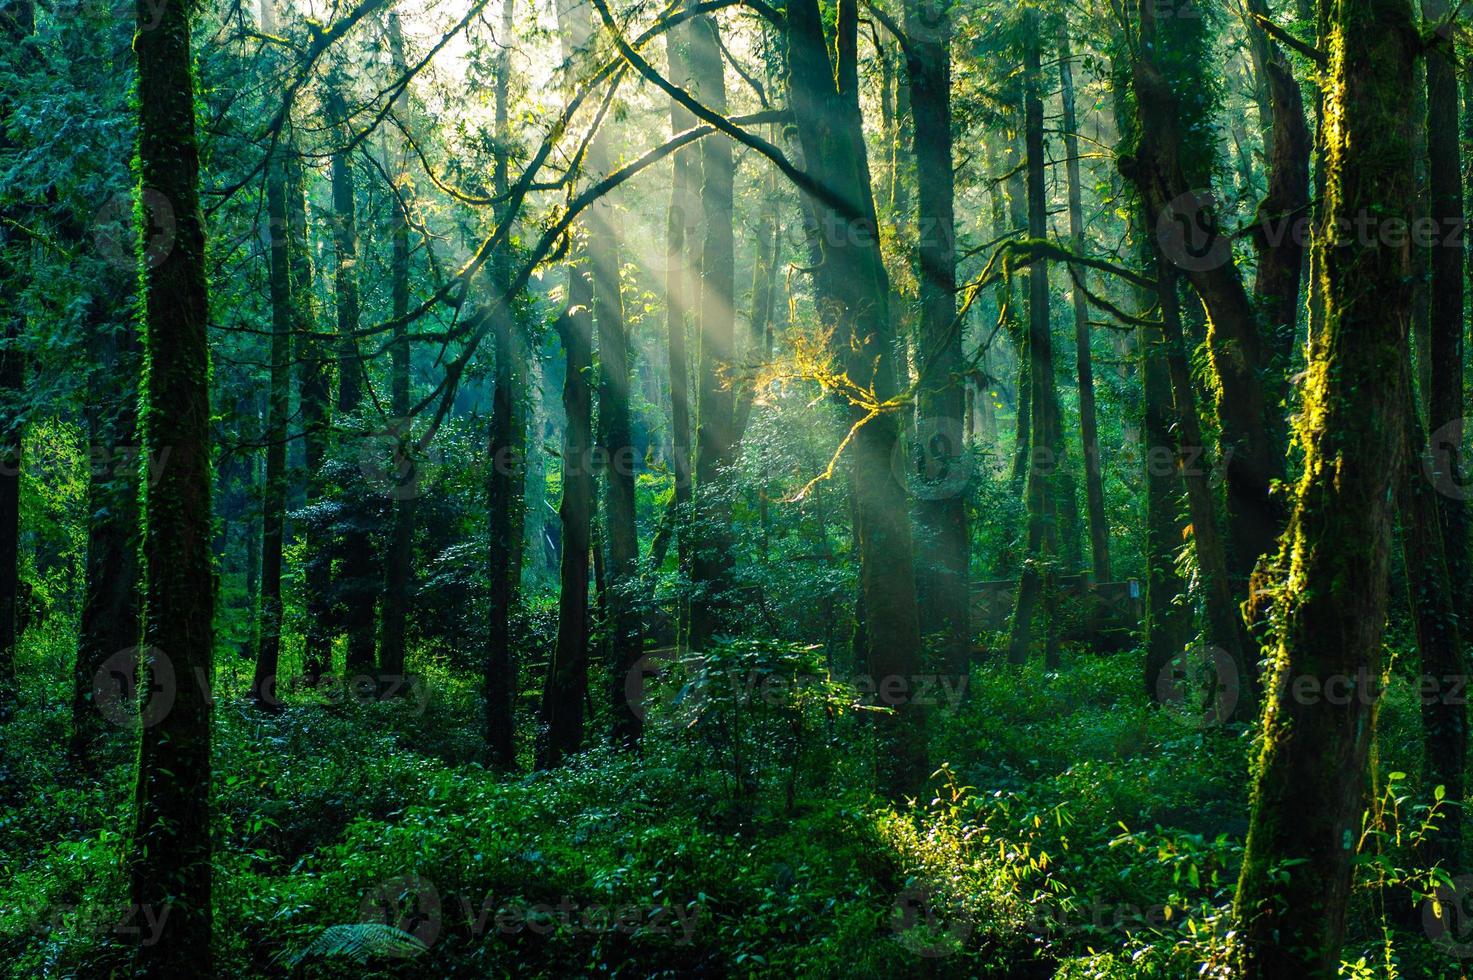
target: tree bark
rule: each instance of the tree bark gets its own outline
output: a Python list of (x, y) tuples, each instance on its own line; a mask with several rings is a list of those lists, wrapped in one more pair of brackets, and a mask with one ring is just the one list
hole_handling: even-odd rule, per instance
[(1432, 689), (1419, 686), (1424, 736), (1423, 770), (1426, 787), (1443, 786), (1446, 792), (1440, 828), (1430, 835), (1420, 856), (1426, 868), (1440, 864), (1451, 872), (1461, 867), (1461, 806), (1465, 793), (1464, 775), (1467, 758), (1467, 713), (1463, 697), (1450, 691), (1451, 679), (1467, 676), (1455, 595), (1445, 559), (1443, 538), (1439, 521), (1437, 484), (1427, 478), (1434, 462), (1414, 404), (1409, 375), (1402, 380), (1408, 395), (1403, 411), (1406, 449), (1397, 487), (1404, 562), (1407, 570), (1408, 603), (1412, 613), (1419, 656), (1420, 676)]
[(919, 292), (917, 422), (916, 449), (921, 488), (917, 505), (919, 568), (917, 587), (931, 614), (926, 629), (941, 634), (942, 664), (949, 677), (965, 676), (971, 653), (968, 526), (965, 499), (971, 476), (965, 443), (962, 330), (956, 320), (956, 258), (951, 119), (951, 26), (945, 0), (909, 0), (905, 8), (906, 26), (913, 40), (907, 63), (910, 100), (914, 121), (916, 170), (926, 178), (918, 183), (917, 205)]
[[(583, 248), (577, 248), (569, 263), (568, 306), (557, 324), (566, 359), (563, 393), (565, 424), (562, 449), (562, 498), (559, 510), (562, 527), (558, 635), (548, 670), (539, 720), (542, 727), (536, 753), (538, 769), (555, 767), (583, 746), (585, 700), (588, 689), (590, 548), (595, 491), (592, 470), (592, 400), (591, 395), (594, 283)], [(574, 0), (559, 0), (558, 15), (565, 62), (586, 49), (592, 34), (590, 18), (573, 9)]]
[[(859, 111), (856, 60), (858, 11), (853, 0), (839, 0), (832, 61), (817, 0), (792, 0), (787, 9), (786, 34), (791, 106), (808, 175), (834, 195), (824, 200), (808, 195), (822, 259), (813, 275), (820, 321), (834, 332), (835, 355), (855, 382), (873, 385), (876, 397), (886, 400), (897, 392), (889, 307), (890, 289), (881, 255)], [(913, 550), (905, 488), (892, 465), (899, 438), (899, 418), (887, 411), (861, 425), (850, 447), (850, 487), (855, 514), (855, 534), (860, 560), (868, 666), (884, 706), (895, 710), (876, 721), (880, 732), (879, 785), (896, 798), (925, 778), (924, 716), (909, 695), (919, 663), (920, 639), (914, 577)], [(850, 422), (860, 424), (869, 413), (851, 406)]]
[[(1368, 213), (1405, 220), (1413, 207), (1412, 154), (1404, 94), (1413, 89), (1420, 42), (1407, 0), (1343, 0), (1329, 11), (1326, 119), (1334, 121), (1324, 146), (1327, 181), (1321, 231), (1314, 239), (1324, 280), (1325, 321), (1311, 348), (1305, 395), (1305, 468), (1285, 546), (1292, 562), (1277, 614), (1281, 624), (1263, 729), (1249, 832), (1234, 911), (1243, 938), (1242, 973), (1245, 977), (1332, 976), (1338, 968), (1375, 714), (1375, 691), (1380, 681), (1393, 505), (1390, 490), (1404, 451), (1405, 375), (1411, 285), (1409, 250), (1366, 237), (1341, 235), (1333, 248), (1326, 246), (1335, 229)], [(1317, 698), (1303, 695), (1306, 685), (1321, 693)]]
[[(304, 169), (299, 159), (290, 163), (289, 182), (289, 260), (292, 273), (292, 311), (300, 378), (300, 410), (305, 469), (305, 507), (309, 509), (323, 501), (326, 491), (323, 469), (326, 459), (331, 417), (331, 382), (328, 359), (316, 334), (319, 329), (306, 216)], [(306, 618), (305, 625), (303, 677), (310, 685), (331, 668), (330, 602), (326, 578), (311, 567), (302, 569), (302, 583)], [(310, 567), (319, 552), (330, 551), (318, 521), (303, 521), (305, 551)]]
[(263, 708), (278, 711), (281, 705), (277, 688), (283, 613), (281, 590), (287, 485), (287, 449), (291, 367), (292, 295), (288, 218), (286, 155), (290, 148), (284, 144), (274, 151), (266, 166), (266, 188), (269, 243), (269, 281), (272, 330), (270, 349), (270, 373), (266, 435), (266, 468), (262, 507), (263, 521), (260, 633), (251, 692), (252, 699)]
[[(702, 140), (700, 203), (704, 231), (697, 303), (699, 348), (698, 371), (698, 405), (694, 491), (696, 509), (691, 550), (692, 591), (689, 640), (692, 649), (704, 649), (718, 633), (729, 631), (734, 600), (731, 591), (730, 486), (726, 473), (735, 445), (733, 390), (723, 377), (736, 364), (733, 207), (734, 158), (730, 140), (720, 134)], [(688, 37), (692, 94), (713, 111), (726, 114), (726, 96), (717, 22), (706, 14), (692, 21)]]
[(158, 697), (173, 687), (172, 706), (140, 731), (135, 826), (130, 857), (130, 896), (135, 908), (170, 909), (168, 928), (137, 947), (138, 965), (143, 974), (158, 976), (210, 976), (214, 971), (211, 951), (212, 891), (210, 811), (213, 619), (214, 593), (212, 589), (208, 362), (205, 239), (199, 195), (189, 4), (159, 6), (139, 0), (134, 48), (137, 57), (138, 161), (140, 189), (151, 189), (172, 204), (176, 224), (173, 248), (156, 263), (148, 263), (141, 276), (147, 360), (141, 419), (146, 454), (170, 448), (169, 465), (162, 467), (144, 493), (144, 558), (146, 571), (145, 662), (138, 670), (152, 673), (152, 682), (139, 685)]
[[(1097, 429), (1087, 300), (1081, 288), (1072, 289), (1081, 436), (1093, 578), (1098, 582), (1110, 582), (1109, 527), (1105, 512), (1100, 451)], [(1059, 47), (1065, 159), (1068, 184), (1068, 208), (1072, 249), (1078, 255), (1086, 255), (1072, 59), (1066, 20), (1060, 20)], [(1081, 268), (1078, 272), (1082, 279), (1087, 273)]]
[[(515, 731), (516, 670), (511, 651), (511, 615), (519, 593), (525, 510), (526, 461), (525, 456), (526, 431), (521, 360), (525, 353), (518, 332), (518, 326), (508, 304), (498, 304), (500, 319), (493, 333), (495, 371), (491, 428), (489, 441), (488, 520), (490, 601), (487, 658), (484, 680), (487, 752), (494, 767), (513, 768), (516, 762)], [(498, 143), (493, 176), (493, 191), (499, 199), (505, 195), (509, 184), (509, 157), (512, 138), (509, 125), (510, 45), (502, 47), (498, 62), (495, 92), (495, 120)], [(504, 249), (492, 258), (493, 286), (504, 295), (513, 283), (511, 256)], [(502, 33), (510, 38), (514, 25), (514, 1), (505, 0), (502, 9)], [(498, 215), (499, 222), (510, 219), (505, 208)]]
[(122, 306), (107, 293), (93, 296), (89, 342), (92, 364), (89, 392), (89, 455), (93, 466), (88, 491), (88, 530), (85, 586), (74, 673), (70, 757), (84, 772), (95, 773), (106, 721), (96, 702), (95, 681), (109, 658), (136, 647), (141, 637), (141, 596), (138, 480), (142, 471), (132, 453), (137, 447), (137, 398), (142, 354), (134, 324), (121, 320)]
[[(10, 720), (19, 700), (19, 685), (16, 661), (19, 641), (20, 489), (24, 433), (22, 403), (25, 380), (25, 356), (20, 343), (25, 330), (26, 316), (16, 300), (20, 292), (25, 237), (8, 221), (0, 221), (0, 282), (6, 284), (0, 306), (4, 345), (0, 347), (0, 723)], [(35, 28), (33, 2), (18, 0), (0, 10), (0, 34), (12, 48), (29, 43)], [(10, 96), (0, 92), (0, 152), (16, 149), (8, 133), (8, 122), (14, 107)]]
[[(1040, 258), (1029, 265), (1029, 325), (1027, 341), (1032, 430), (1032, 451), (1027, 476), (1028, 533), (1027, 554), (1019, 582), (1009, 641), (1009, 661), (1014, 664), (1026, 663), (1031, 640), (1032, 624), (1040, 592), (1049, 600), (1058, 540), (1056, 523), (1057, 503), (1054, 477), (1061, 463), (1058, 423), (1059, 410), (1054, 376), (1048, 282), (1047, 261)], [(1045, 195), (1043, 113), (1039, 74), (1041, 40), (1037, 36), (1038, 19), (1035, 13), (1028, 13), (1026, 31), (1030, 34), (1024, 50), (1024, 105), (1028, 195), (1028, 237), (1039, 240), (1047, 237), (1047, 201)], [(1058, 650), (1053, 608), (1047, 608), (1045, 660), (1052, 666)]]
[[(331, 174), (334, 216), (335, 271), (334, 284), (337, 318), (337, 352), (339, 383), (336, 410), (341, 426), (350, 427), (361, 424), (358, 415), (366, 380), (356, 338), (360, 321), (357, 226), (354, 181), (348, 151), (339, 151), (333, 155)], [(344, 671), (350, 676), (369, 676), (375, 672), (375, 600), (380, 591), (381, 578), (375, 572), (368, 516), (349, 495), (343, 502), (339, 524), (341, 528), (341, 558), (334, 588), (343, 614), (341, 624), (348, 637)]]

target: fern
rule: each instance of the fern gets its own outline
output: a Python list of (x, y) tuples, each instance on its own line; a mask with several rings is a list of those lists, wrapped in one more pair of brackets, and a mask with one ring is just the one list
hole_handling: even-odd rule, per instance
[(395, 927), (380, 923), (361, 923), (328, 926), (306, 947), (292, 957), (289, 963), (294, 967), (309, 959), (345, 957), (363, 965), (373, 958), (417, 956), (429, 948), (416, 936)]

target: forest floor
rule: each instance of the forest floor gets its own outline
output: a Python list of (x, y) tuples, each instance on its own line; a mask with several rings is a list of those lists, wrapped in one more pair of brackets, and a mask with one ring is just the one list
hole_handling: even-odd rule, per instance
[[(246, 672), (221, 667), (216, 713), (214, 803), (217, 823), (215, 943), (222, 976), (814, 976), (1178, 977), (1217, 975), (1245, 826), (1249, 733), (1150, 705), (1134, 656), (1069, 651), (1059, 672), (978, 665), (966, 697), (934, 719), (931, 756), (942, 763), (935, 797), (894, 808), (868, 792), (872, 751), (864, 719), (834, 687), (794, 684), (761, 699), (723, 677), (804, 676), (822, 669), (818, 650), (744, 643), (709, 659), (703, 688), (677, 682), (651, 715), (645, 749), (637, 756), (596, 748), (556, 771), (503, 775), (481, 767), (479, 690), (471, 673), (434, 665), (406, 697), (376, 703), (333, 688), (291, 694), (281, 716), (262, 715), (238, 696)], [(161, 913), (127, 908), (121, 861), (129, 829), (133, 745), (126, 729), (114, 735), (105, 779), (85, 780), (67, 771), (69, 633), (58, 623), (27, 634), (23, 710), (0, 747), (0, 968), (13, 976), (125, 976), (126, 944), (158, 927)], [(1357, 891), (1345, 976), (1457, 977), (1464, 963), (1433, 943), (1393, 879), (1422, 790), (1392, 762), (1416, 757), (1416, 703), (1394, 690), (1382, 714), (1378, 787), (1393, 805)], [(1408, 907), (1403, 928), (1381, 931), (1393, 901)]]

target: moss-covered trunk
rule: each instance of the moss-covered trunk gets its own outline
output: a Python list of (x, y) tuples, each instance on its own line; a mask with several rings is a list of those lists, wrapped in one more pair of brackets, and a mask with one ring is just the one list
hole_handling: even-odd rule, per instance
[[(820, 319), (833, 333), (834, 353), (855, 383), (873, 386), (874, 396), (884, 401), (897, 393), (887, 274), (881, 256), (858, 103), (856, 33), (858, 14), (853, 0), (839, 0), (833, 61), (816, 0), (794, 0), (787, 9), (787, 56), (792, 111), (808, 175), (828, 192), (824, 198), (808, 195), (822, 261), (813, 275)], [(898, 414), (890, 410), (862, 424), (848, 450), (857, 547), (860, 558), (867, 664), (884, 706), (895, 710), (877, 721), (881, 736), (879, 779), (883, 791), (899, 796), (926, 777), (923, 714), (910, 698), (920, 658), (920, 640), (907, 495), (893, 464), (899, 437)], [(862, 406), (850, 408), (850, 422), (861, 423), (869, 414)]]
[(1329, 9), (1325, 155), (1326, 191), (1320, 232), (1315, 239), (1324, 294), (1324, 326), (1310, 346), (1303, 427), (1306, 457), (1286, 544), (1290, 567), (1276, 615), (1279, 632), (1255, 773), (1253, 809), (1235, 907), (1243, 948), (1242, 972), (1247, 977), (1334, 976), (1340, 958), (1379, 683), (1394, 502), (1390, 491), (1404, 453), (1405, 363), (1411, 294), (1410, 253), (1404, 236), (1394, 245), (1381, 235), (1325, 234), (1365, 220), (1407, 220), (1413, 204), (1413, 154), (1404, 97), (1415, 86), (1419, 41), (1408, 0), (1340, 0)]
[(172, 691), (172, 703), (154, 723), (141, 727), (134, 827), (129, 862), (131, 903), (136, 907), (169, 911), (168, 923), (155, 942), (139, 942), (138, 970), (149, 976), (211, 976), (212, 880), (210, 818), (213, 617), (208, 363), (205, 235), (198, 191), (198, 157), (188, 4), (157, 5), (139, 0), (136, 32), (139, 185), (163, 196), (173, 207), (176, 225), (173, 248), (157, 262), (146, 262), (141, 278), (146, 358), (140, 422), (147, 455), (169, 449), (169, 462), (148, 481), (144, 495), (145, 655), (140, 671), (152, 672), (151, 682), (138, 685), (160, 699)]

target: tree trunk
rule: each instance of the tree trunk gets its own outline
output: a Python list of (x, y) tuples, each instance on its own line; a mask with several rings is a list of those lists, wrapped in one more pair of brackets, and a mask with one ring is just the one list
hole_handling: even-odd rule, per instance
[(135, 908), (169, 909), (169, 928), (138, 946), (139, 972), (155, 976), (212, 976), (211, 950), (212, 894), (210, 807), (213, 615), (211, 536), (207, 302), (203, 217), (200, 209), (189, 5), (139, 2), (136, 31), (139, 184), (172, 203), (176, 224), (173, 248), (156, 263), (148, 263), (141, 276), (147, 359), (141, 418), (146, 453), (170, 449), (169, 464), (161, 468), (144, 493), (144, 558), (146, 571), (145, 658), (152, 681), (138, 685), (161, 698), (172, 690), (172, 705), (140, 732), (135, 824), (130, 859), (130, 898)]
[(1405, 364), (1411, 287), (1408, 250), (1366, 237), (1339, 235), (1334, 248), (1326, 248), (1326, 232), (1368, 214), (1406, 220), (1412, 207), (1412, 153), (1404, 95), (1413, 89), (1420, 42), (1407, 0), (1343, 0), (1331, 10), (1326, 118), (1334, 122), (1324, 149), (1327, 181), (1321, 232), (1315, 239), (1324, 281), (1325, 322), (1311, 349), (1305, 396), (1305, 468), (1285, 546), (1292, 563), (1277, 614), (1280, 626), (1253, 797), (1254, 804), (1234, 911), (1244, 941), (1242, 972), (1245, 977), (1333, 976), (1339, 963), (1375, 713), (1387, 595), (1393, 501), (1390, 492), (1404, 450)]
[[(1464, 361), (1464, 217), (1457, 75), (1450, 51), (1434, 45), (1426, 52), (1428, 188), (1429, 214), (1436, 232), (1431, 247), (1430, 317), (1431, 321), (1431, 371), (1427, 428), (1434, 435), (1433, 460), (1441, 478), (1451, 480), (1461, 476), (1464, 404), (1463, 391)], [(1449, 578), (1455, 588), (1454, 612), (1464, 624), (1473, 610), (1473, 593), (1468, 508), (1461, 494), (1445, 493), (1436, 499)], [(1437, 24), (1448, 14), (1447, 0), (1424, 0), (1424, 21)]]
[[(525, 516), (525, 431), (521, 361), (525, 353), (509, 302), (496, 305), (500, 317), (493, 334), (495, 370), (492, 416), (489, 443), (488, 517), (490, 602), (487, 657), (484, 680), (487, 749), (492, 765), (502, 768), (515, 767), (515, 719), (516, 671), (511, 652), (511, 614), (518, 597)], [(510, 75), (510, 46), (503, 47), (499, 56), (495, 92), (495, 119), (498, 144), (493, 177), (493, 191), (499, 199), (507, 192), (511, 141), (508, 110)], [(492, 258), (493, 287), (504, 295), (512, 280), (511, 256), (503, 249)], [(514, 1), (504, 0), (501, 29), (510, 38), (514, 27)], [(497, 221), (509, 220), (507, 212), (502, 209)]]
[(1444, 545), (1438, 518), (1438, 486), (1427, 478), (1433, 460), (1412, 398), (1409, 374), (1402, 382), (1408, 394), (1404, 410), (1406, 447), (1397, 488), (1409, 605), (1412, 613), (1419, 655), (1420, 675), (1433, 689), (1419, 688), (1424, 734), (1423, 770), (1426, 787), (1444, 786), (1445, 798), (1440, 829), (1430, 836), (1420, 858), (1426, 868), (1440, 864), (1452, 873), (1461, 867), (1461, 807), (1464, 797), (1464, 774), (1467, 758), (1467, 713), (1463, 697), (1447, 690), (1451, 678), (1465, 677), (1466, 669), (1456, 602), (1444, 554)]
[(262, 505), (263, 521), (260, 636), (251, 691), (253, 700), (261, 707), (275, 710), (281, 708), (277, 689), (283, 613), (281, 590), (287, 483), (286, 466), (291, 367), (292, 294), (288, 218), (286, 156), (290, 149), (284, 144), (275, 151), (266, 166), (266, 187), (270, 262), (269, 277), (272, 330), (270, 349), (270, 381), (266, 435), (266, 471)]
[[(323, 500), (326, 491), (323, 470), (327, 453), (331, 395), (329, 365), (320, 340), (315, 336), (319, 329), (306, 216), (304, 170), (299, 159), (290, 163), (289, 184), (289, 260), (292, 273), (292, 309), (300, 376), (300, 410), (305, 468), (305, 506), (310, 509)], [(305, 608), (303, 677), (310, 685), (331, 668), (330, 602), (325, 577), (309, 566), (301, 574)], [(317, 522), (310, 520), (304, 522), (305, 551), (310, 566), (319, 553), (330, 550)]]
[[(1009, 641), (1009, 662), (1020, 665), (1027, 660), (1036, 605), (1041, 592), (1050, 597), (1058, 539), (1055, 519), (1057, 504), (1054, 477), (1061, 463), (1058, 418), (1059, 411), (1053, 365), (1047, 262), (1040, 258), (1029, 265), (1029, 325), (1027, 342), (1032, 428), (1032, 451), (1027, 476), (1028, 531), (1027, 554), (1019, 582)], [(1047, 203), (1044, 184), (1043, 104), (1039, 87), (1040, 42), (1036, 14), (1028, 13), (1026, 29), (1031, 34), (1024, 51), (1024, 105), (1028, 195), (1028, 235), (1034, 239), (1047, 238)], [(1056, 655), (1056, 632), (1052, 608), (1047, 608), (1045, 659), (1051, 665)]]
[[(1102, 470), (1096, 419), (1087, 300), (1081, 288), (1072, 289), (1081, 435), (1093, 577), (1096, 582), (1110, 582), (1109, 528), (1106, 516), (1102, 482)], [(1065, 159), (1068, 182), (1068, 209), (1073, 252), (1086, 255), (1072, 59), (1066, 21), (1060, 21), (1059, 47)], [(1087, 273), (1081, 268), (1078, 272), (1082, 279)]]
[[(559, 511), (562, 527), (558, 633), (545, 684), (539, 721), (542, 727), (536, 753), (538, 769), (555, 767), (583, 746), (585, 698), (588, 692), (590, 543), (595, 491), (592, 470), (592, 403), (591, 394), (594, 282), (581, 248), (576, 250), (569, 263), (568, 306), (557, 324), (566, 359), (563, 392), (564, 420), (562, 498)], [(565, 61), (583, 51), (592, 37), (590, 15), (572, 9), (572, 0), (559, 0), (558, 15)]]
[[(358, 247), (354, 180), (347, 151), (341, 151), (333, 155), (331, 176), (333, 197), (336, 264), (334, 279), (338, 334), (337, 351), (339, 382), (336, 410), (341, 425), (345, 427), (361, 424), (358, 415), (366, 378), (357, 343), (360, 316), (358, 270)], [(350, 676), (373, 675), (376, 640), (374, 633), (375, 603), (381, 580), (374, 573), (374, 557), (368, 517), (350, 497), (343, 502), (341, 557), (335, 588), (343, 613), (342, 625), (348, 637), (344, 671)]]
[(905, 7), (907, 29), (914, 38), (907, 63), (910, 99), (914, 120), (916, 170), (927, 177), (917, 183), (919, 290), (917, 424), (916, 451), (921, 480), (917, 509), (919, 568), (917, 587), (930, 611), (928, 622), (941, 636), (942, 664), (949, 677), (964, 677), (970, 660), (969, 546), (965, 495), (971, 478), (965, 445), (962, 330), (956, 320), (956, 258), (950, 98), (951, 94), (950, 21), (945, 3), (938, 0), (910, 0)]
[[(897, 391), (889, 312), (889, 282), (881, 257), (858, 104), (856, 33), (858, 14), (854, 0), (839, 0), (835, 33), (837, 65), (831, 60), (817, 0), (792, 0), (787, 9), (787, 59), (794, 119), (809, 177), (833, 195), (822, 200), (808, 195), (822, 257), (813, 279), (821, 323), (834, 330), (835, 354), (853, 380), (874, 386), (876, 397), (886, 400)], [(897, 797), (925, 778), (924, 716), (909, 696), (921, 654), (907, 494), (893, 466), (900, 424), (894, 413), (883, 413), (860, 426), (850, 446), (850, 488), (855, 510), (855, 537), (860, 558), (868, 666), (883, 705), (896, 710), (877, 719), (881, 738), (879, 782), (883, 791)], [(850, 408), (850, 422), (861, 423), (867, 414), (862, 408)]]
[(1244, 590), (1256, 558), (1274, 549), (1283, 521), (1282, 506), (1271, 496), (1272, 481), (1283, 476), (1283, 456), (1274, 443), (1262, 373), (1267, 359), (1255, 312), (1231, 255), (1231, 244), (1218, 227), (1209, 193), (1211, 150), (1190, 128), (1205, 124), (1197, 100), (1178, 98), (1178, 89), (1201, 86), (1206, 56), (1202, 49), (1205, 22), (1186, 0), (1164, 6), (1157, 0), (1138, 0), (1139, 53), (1132, 70), (1140, 134), (1135, 154), (1120, 158), (1120, 171), (1138, 187), (1149, 231), (1156, 235), (1167, 259), (1184, 271), (1208, 312), (1206, 339), (1214, 377), (1215, 408), (1220, 424), (1235, 585)]
[[(667, 355), (669, 364), (671, 445), (674, 486), (672, 503), (675, 508), (672, 525), (677, 541), (678, 563), (683, 572), (690, 568), (689, 526), (693, 471), (689, 393), (689, 362), (687, 352), (687, 320), (696, 286), (690, 254), (697, 225), (698, 203), (696, 199), (697, 158), (693, 149), (684, 148), (672, 155), (672, 182), (670, 202), (667, 213), (666, 274)], [(690, 88), (689, 48), (689, 24), (672, 27), (666, 38), (670, 77), (675, 84)], [(670, 113), (672, 134), (691, 128), (695, 116), (672, 99)], [(688, 601), (683, 594), (677, 614), (676, 645), (682, 648), (688, 616)]]
[[(0, 301), (4, 345), (0, 347), (0, 722), (9, 721), (19, 700), (19, 685), (16, 662), (19, 638), (20, 491), (23, 441), (22, 402), (25, 383), (24, 366), (25, 356), (20, 344), (27, 317), (16, 301), (20, 293), (25, 236), (8, 220), (0, 221), (0, 279), (6, 295)], [(18, 0), (0, 10), (0, 35), (12, 48), (28, 42), (34, 31), (34, 5), (28, 0)], [(11, 96), (0, 92), (0, 152), (16, 149), (8, 133), (8, 120), (14, 108)]]
[[(696, 511), (691, 549), (692, 592), (689, 641), (693, 649), (704, 649), (718, 633), (729, 630), (734, 601), (731, 590), (730, 487), (726, 472), (735, 445), (733, 392), (722, 376), (735, 365), (733, 190), (734, 161), (731, 141), (719, 134), (700, 142), (701, 176), (700, 200), (704, 234), (698, 290), (699, 384), (694, 484)], [(689, 52), (693, 94), (716, 113), (726, 113), (726, 95), (718, 25), (713, 17), (706, 15), (691, 21)]]
[[(386, 690), (402, 691), (405, 670), (406, 628), (413, 574), (413, 545), (418, 492), (417, 460), (413, 457), (410, 380), (411, 352), (407, 323), (396, 322), (391, 339), (391, 410), (397, 426), (396, 479), (383, 594), (379, 656), (380, 685)], [(392, 316), (398, 321), (407, 314), (410, 302), (409, 261), (409, 217), (406, 210), (405, 188), (397, 188), (391, 207), (391, 292)], [(397, 13), (391, 17), (389, 37), (392, 61), (396, 75), (407, 71)], [(404, 151), (391, 158), (386, 150), (385, 157), (392, 177), (404, 170)], [(407, 125), (407, 98), (401, 93), (394, 106), (401, 125)]]
[[(1192, 541), (1204, 595), (1206, 656), (1212, 659), (1215, 689), (1211, 694), (1206, 723), (1220, 723), (1232, 718), (1245, 722), (1253, 719), (1258, 683), (1257, 659), (1234, 600), (1209, 474), (1209, 457), (1201, 430), (1185, 340), (1182, 332), (1177, 269), (1158, 252), (1157, 269), (1165, 358), (1175, 405), (1173, 463), (1185, 486)], [(1161, 690), (1162, 678), (1156, 677), (1157, 691)]]

